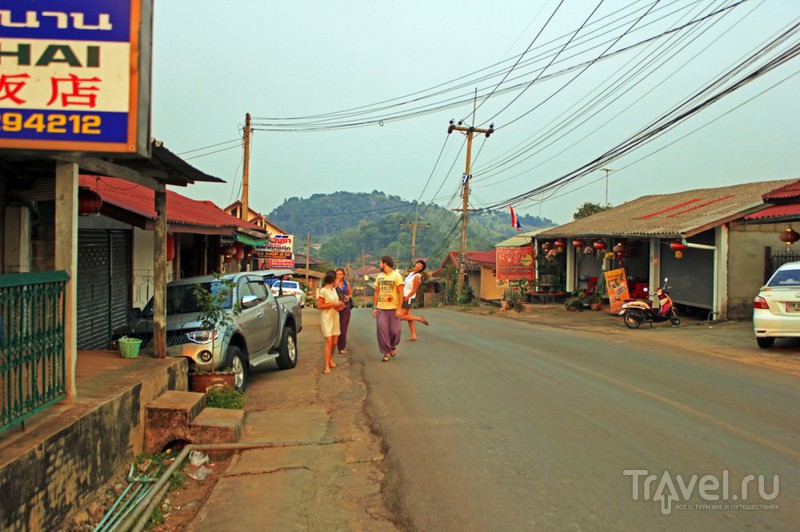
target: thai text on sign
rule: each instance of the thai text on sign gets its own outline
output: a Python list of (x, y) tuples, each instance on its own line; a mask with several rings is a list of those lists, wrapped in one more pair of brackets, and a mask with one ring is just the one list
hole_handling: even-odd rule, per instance
[(269, 242), (263, 246), (258, 247), (254, 252), (254, 257), (260, 259), (267, 259), (269, 268), (294, 268), (295, 264), (293, 252), (293, 235), (274, 235), (269, 238)]
[[(145, 156), (147, 143), (140, 139), (149, 135), (147, 118), (139, 118), (140, 111), (149, 115), (149, 108), (139, 108), (149, 104), (149, 65), (139, 65), (142, 49), (140, 30), (145, 27), (149, 36), (149, 19), (145, 25), (141, 20), (141, 4), (150, 5), (151, 0), (16, 0), (0, 8), (0, 147), (7, 148), (139, 153)], [(141, 66), (146, 67), (147, 97), (141, 102)]]
[(496, 271), (498, 280), (507, 280), (534, 279), (534, 249), (532, 245), (521, 247), (502, 247), (496, 248)]

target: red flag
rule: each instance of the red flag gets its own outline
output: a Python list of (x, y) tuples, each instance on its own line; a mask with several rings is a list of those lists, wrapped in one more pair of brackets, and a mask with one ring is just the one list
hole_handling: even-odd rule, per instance
[(515, 213), (513, 206), (509, 206), (510, 210), (511, 218), (511, 226), (516, 228), (518, 232), (519, 231), (521, 230), (521, 225)]

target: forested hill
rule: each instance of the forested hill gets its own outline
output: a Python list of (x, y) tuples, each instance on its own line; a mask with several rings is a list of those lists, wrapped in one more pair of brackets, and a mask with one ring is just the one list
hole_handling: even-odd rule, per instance
[[(332, 194), (316, 194), (306, 199), (294, 197), (288, 199), (268, 215), (270, 221), (296, 236), (296, 248), (299, 253), (305, 234), (311, 234), (311, 242), (322, 245), (318, 252), (313, 253), (337, 265), (360, 262), (362, 253), (377, 257), (386, 254), (409, 261), (411, 253), (412, 225), (416, 219), (418, 224), (415, 256), (428, 258), (432, 265), (438, 266), (448, 251), (460, 248), (460, 214), (432, 204), (419, 204), (377, 191), (370, 193), (337, 192)], [(481, 213), (470, 216), (468, 227), (468, 250), (492, 250), (496, 243), (517, 233), (511, 226), (509, 213)], [(554, 225), (550, 220), (522, 214), (520, 220), (523, 232)]]

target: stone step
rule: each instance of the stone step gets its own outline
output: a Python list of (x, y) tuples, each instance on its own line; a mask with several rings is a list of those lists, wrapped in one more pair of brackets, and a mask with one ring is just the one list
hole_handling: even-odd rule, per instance
[(245, 422), (245, 413), (241, 410), (214, 408), (209, 407), (204, 409), (190, 424), (190, 439), (192, 443), (234, 443), (240, 440), (244, 430)]
[(145, 406), (145, 431), (144, 446), (146, 452), (158, 452), (167, 444), (176, 440), (190, 441), (190, 423), (202, 412), (204, 405), (205, 395), (201, 393), (168, 390)]

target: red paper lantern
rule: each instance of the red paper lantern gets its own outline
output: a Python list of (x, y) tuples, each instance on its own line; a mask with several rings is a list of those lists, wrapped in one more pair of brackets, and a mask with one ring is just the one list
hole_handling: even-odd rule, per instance
[(584, 245), (584, 241), (580, 240), (581, 239), (577, 239), (573, 241), (572, 244), (574, 248), (582, 248)]
[(98, 213), (103, 203), (102, 198), (95, 192), (87, 189), (79, 188), (78, 209), (80, 215), (90, 215)]
[(560, 239), (559, 239), (554, 242), (554, 244), (555, 248), (560, 251), (562, 251), (566, 245), (564, 241)]
[(174, 238), (172, 234), (168, 233), (167, 235), (166, 250), (166, 259), (169, 263), (173, 260), (175, 255)]
[(236, 242), (233, 247), (234, 251), (232, 254), (234, 260), (240, 261), (244, 258), (245, 254), (244, 249), (244, 245), (240, 242)]
[(623, 243), (618, 243), (611, 249), (619, 256), (623, 255), (625, 251), (625, 247)]
[(550, 250), (552, 246), (551, 246), (550, 242), (544, 242), (542, 245), (542, 250), (547, 251), (549, 251)]
[(675, 258), (680, 259), (683, 257), (683, 253), (688, 247), (680, 241), (674, 241), (670, 243), (670, 249), (675, 252)]
[(788, 251), (792, 244), (800, 239), (800, 234), (792, 229), (788, 228), (780, 234), (779, 239), (786, 244)]
[(607, 245), (604, 241), (600, 240), (593, 242), (593, 246), (595, 250), (600, 251), (604, 251), (607, 249)]

